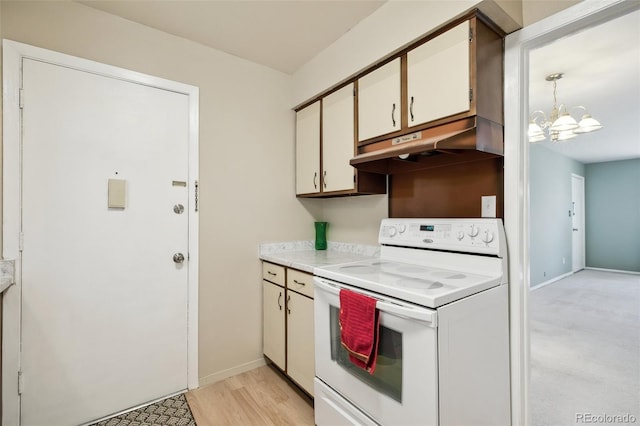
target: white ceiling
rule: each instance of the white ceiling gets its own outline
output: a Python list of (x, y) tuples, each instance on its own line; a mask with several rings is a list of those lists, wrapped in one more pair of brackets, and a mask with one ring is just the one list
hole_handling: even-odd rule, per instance
[[(532, 51), (530, 57), (530, 111), (543, 110), (548, 116), (553, 104), (553, 83), (545, 80), (546, 75), (562, 72), (565, 76), (557, 82), (557, 92), (558, 102), (570, 106), (582, 105), (588, 109), (592, 116), (604, 125), (604, 129), (562, 142), (539, 142), (548, 148), (584, 163), (610, 161), (640, 157), (640, 10), (592, 28), (574, 34)], [(574, 118), (580, 120), (582, 111), (578, 109), (573, 111)]]
[[(384, 4), (386, 0), (173, 0), (77, 0), (85, 5), (191, 40), (286, 73), (291, 74)], [(598, 162), (640, 157), (640, 11), (559, 40), (531, 52), (530, 61), (530, 110), (544, 110), (548, 115), (552, 106), (552, 83), (545, 81), (545, 75), (562, 71), (566, 75), (558, 83), (558, 101), (571, 106), (582, 105), (588, 108), (591, 114), (605, 126), (602, 130), (563, 142), (539, 142), (548, 147), (584, 163)]]
[(379, 8), (387, 0), (307, 0), (303, 1), (253, 0), (85, 0), (80, 3), (171, 34), (191, 40), (286, 73), (291, 74), (347, 32), (355, 25)]

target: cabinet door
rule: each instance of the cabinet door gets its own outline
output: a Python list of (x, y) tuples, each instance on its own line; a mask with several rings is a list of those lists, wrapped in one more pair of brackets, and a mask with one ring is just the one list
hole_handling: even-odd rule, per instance
[(358, 140), (362, 141), (400, 129), (401, 123), (400, 101), (401, 97), (400, 68), (400, 59), (398, 58), (364, 76), (358, 80)]
[(323, 192), (350, 190), (355, 189), (355, 170), (349, 163), (355, 152), (354, 127), (354, 84), (352, 83), (325, 97), (322, 102), (322, 124)]
[(318, 101), (297, 112), (296, 117), (296, 194), (303, 194), (320, 192), (320, 101)]
[(263, 353), (281, 369), (285, 370), (285, 292), (284, 288), (263, 280)]
[(407, 101), (409, 127), (428, 122), (470, 110), (470, 103), (469, 21), (465, 21), (457, 26), (407, 53), (407, 88), (408, 92)]
[(313, 396), (313, 382), (315, 374), (314, 327), (314, 308), (313, 299), (288, 290), (287, 302), (288, 316), (288, 326), (287, 335), (288, 339), (287, 348), (288, 359), (287, 374), (297, 383)]

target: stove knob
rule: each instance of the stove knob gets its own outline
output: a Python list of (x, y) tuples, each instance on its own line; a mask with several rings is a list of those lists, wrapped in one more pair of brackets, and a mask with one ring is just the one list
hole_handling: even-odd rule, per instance
[(480, 230), (475, 224), (472, 224), (470, 227), (470, 232), (469, 230), (468, 235), (472, 238), (476, 237), (479, 234)]
[(403, 234), (406, 230), (406, 225), (402, 224), (400, 224), (399, 227), (399, 233)]
[(397, 228), (396, 230), (395, 226), (390, 226), (388, 230), (389, 237), (394, 237), (397, 233)]
[(461, 241), (464, 239), (464, 231), (458, 231), (457, 234), (457, 238), (460, 242)]
[(488, 230), (485, 230), (482, 239), (482, 241), (488, 244), (493, 241), (494, 237), (494, 233)]

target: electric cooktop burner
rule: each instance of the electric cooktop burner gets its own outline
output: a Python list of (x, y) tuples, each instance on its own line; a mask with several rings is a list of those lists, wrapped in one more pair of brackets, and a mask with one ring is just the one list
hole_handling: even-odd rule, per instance
[(503, 280), (504, 232), (500, 221), (495, 219), (384, 219), (381, 225), (379, 240), (381, 247), (380, 258), (318, 268), (313, 272), (318, 276), (424, 306), (434, 308), (501, 284)]
[(403, 279), (398, 280), (395, 284), (399, 286), (404, 287), (418, 289), (426, 291), (433, 290), (443, 287), (442, 283), (437, 281), (433, 281), (411, 278)]

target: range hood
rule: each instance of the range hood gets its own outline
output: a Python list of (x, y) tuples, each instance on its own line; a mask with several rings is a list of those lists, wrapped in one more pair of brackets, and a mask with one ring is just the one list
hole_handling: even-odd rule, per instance
[(478, 116), (471, 117), (414, 132), (404, 135), (360, 146), (358, 150), (358, 155), (350, 160), (350, 164), (359, 170), (385, 174), (393, 174), (449, 165), (503, 156), (504, 148), (503, 126)]

